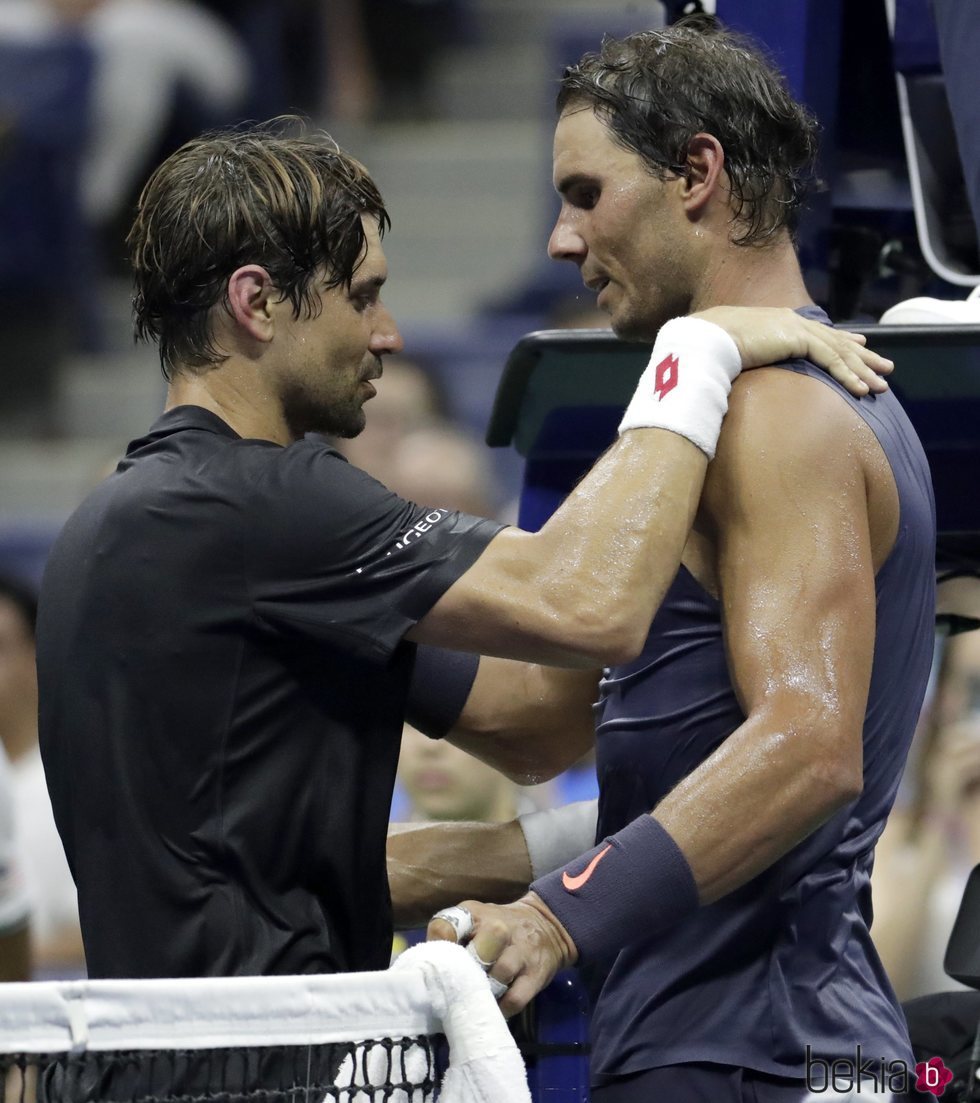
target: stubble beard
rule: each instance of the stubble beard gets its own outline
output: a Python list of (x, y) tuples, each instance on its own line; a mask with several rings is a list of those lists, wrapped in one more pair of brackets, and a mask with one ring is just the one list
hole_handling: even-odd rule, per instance
[(346, 439), (354, 438), (364, 430), (366, 420), (362, 402), (356, 394), (328, 403), (297, 382), (289, 382), (280, 391), (280, 401), (287, 430), (293, 440), (299, 440), (309, 432)]
[(614, 332), (622, 340), (636, 343), (651, 344), (655, 341), (662, 326), (670, 319), (687, 314), (691, 309), (691, 299), (680, 296), (674, 296), (668, 299), (661, 294), (651, 296), (651, 300), (640, 303), (624, 304), (627, 308), (619, 318), (611, 318), (611, 324)]

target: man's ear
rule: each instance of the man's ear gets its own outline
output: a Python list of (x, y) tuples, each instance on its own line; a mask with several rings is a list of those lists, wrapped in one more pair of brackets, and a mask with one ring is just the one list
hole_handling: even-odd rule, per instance
[(719, 140), (709, 133), (699, 132), (693, 136), (688, 145), (686, 161), (688, 172), (684, 180), (682, 196), (685, 209), (690, 218), (699, 218), (705, 214), (710, 200), (719, 195), (727, 196), (728, 188), (724, 151)]
[(260, 342), (267, 343), (272, 340), (274, 330), (273, 305), (281, 298), (267, 271), (259, 265), (251, 264), (235, 270), (228, 279), (228, 310), (234, 322), (251, 337)]

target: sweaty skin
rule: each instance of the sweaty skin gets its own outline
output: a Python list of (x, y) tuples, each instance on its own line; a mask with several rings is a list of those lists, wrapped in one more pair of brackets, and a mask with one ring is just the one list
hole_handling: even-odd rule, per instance
[[(875, 624), (874, 576), (893, 546), (898, 522), (897, 496), (891, 471), (870, 428), (825, 385), (780, 369), (746, 375), (733, 389), (728, 416), (683, 561), (703, 586), (722, 600), (731, 674), (747, 721), (651, 811), (672, 836), (692, 868), (702, 903), (709, 903), (752, 879), (860, 792), (862, 780), (862, 726), (867, 697)], [(479, 924), (488, 921), (503, 946), (491, 974), (512, 986), (500, 1002), (505, 1014), (515, 1013), (577, 955), (566, 933), (539, 899), (531, 892), (516, 904), (502, 907), (465, 901)], [(443, 923), (433, 921), (429, 936), (446, 937)], [(835, 456), (833, 479), (827, 477), (826, 456)]]
[[(874, 644), (875, 614), (874, 574), (893, 546), (898, 522), (897, 494), (889, 466), (870, 428), (823, 384), (783, 370), (762, 371), (735, 381), (718, 447), (682, 560), (698, 581), (721, 600), (730, 670), (746, 721), (651, 812), (673, 837), (691, 868), (702, 903), (710, 903), (751, 879), (862, 791), (862, 730)], [(615, 140), (592, 108), (571, 104), (561, 115), (555, 133), (554, 182), (563, 203), (548, 247), (551, 257), (575, 262), (620, 336), (649, 339), (672, 314), (729, 304), (801, 307), (811, 303), (788, 232), (780, 231), (764, 249), (739, 247), (731, 241), (732, 212), (721, 143), (711, 134), (696, 134), (688, 145), (686, 173), (655, 180), (637, 155)], [(534, 893), (504, 907), (467, 901), (478, 926), (488, 922), (505, 942), (491, 974), (512, 986), (499, 1003), (506, 1014), (515, 1013), (577, 953), (566, 931)], [(433, 921), (429, 937), (447, 937), (445, 923)]]

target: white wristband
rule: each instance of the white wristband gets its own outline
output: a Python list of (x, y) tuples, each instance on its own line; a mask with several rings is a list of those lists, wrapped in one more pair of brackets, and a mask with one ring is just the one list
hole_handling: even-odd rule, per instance
[(699, 318), (681, 317), (670, 320), (661, 327), (648, 365), (641, 377), (619, 427), (619, 433), (636, 428), (662, 428), (679, 434), (690, 440), (709, 457), (713, 458), (732, 382), (741, 370), (740, 354), (732, 337), (721, 327)]
[(533, 881), (562, 867), (595, 845), (598, 801), (593, 800), (576, 802), (551, 809), (523, 814), (517, 818), (524, 835), (531, 864)]

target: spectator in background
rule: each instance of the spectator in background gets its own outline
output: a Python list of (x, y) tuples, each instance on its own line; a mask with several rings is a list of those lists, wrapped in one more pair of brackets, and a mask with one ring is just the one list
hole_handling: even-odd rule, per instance
[(917, 739), (921, 747), (910, 770), (912, 781), (905, 804), (895, 807), (878, 845), (872, 884), (875, 918), (872, 933), (878, 952), (900, 1000), (959, 987), (943, 970), (943, 957), (970, 869), (980, 861), (980, 630), (952, 637), (946, 644), (940, 662), (936, 690), (931, 706), (924, 712)]
[[(365, 427), (356, 438), (331, 440), (332, 444), (352, 463), (398, 492), (404, 493), (392, 483), (398, 476), (400, 464), (397, 454), (404, 439), (415, 431), (433, 426), (448, 424), (447, 403), (441, 387), (434, 375), (422, 363), (397, 354), (386, 360)], [(426, 499), (422, 504), (443, 505), (423, 495)]]
[(393, 453), (393, 469), (386, 483), (402, 496), (426, 505), (447, 506), (478, 515), (498, 518), (501, 493), (494, 476), (487, 449), (451, 423), (445, 422), (419, 428), (404, 436)]
[(229, 26), (191, 0), (5, 0), (0, 6), (0, 36), (34, 42), (74, 30), (92, 45), (96, 58), (88, 150), (83, 162), (81, 185), (83, 211), (93, 224), (102, 227), (119, 217), (147, 170), (172, 119), (179, 95), (192, 109), (191, 131), (234, 121), (247, 96), (251, 77), (247, 53)]
[(389, 120), (425, 121), (438, 115), (438, 106), (432, 94), (432, 83), (435, 67), (445, 50), (459, 35), (461, 14), (459, 0), (361, 0), (367, 40), (380, 85), (382, 118)]
[(0, 42), (4, 47), (0, 110), (4, 117), (1, 191), (6, 216), (0, 229), (0, 289), (7, 307), (0, 332), (0, 411), (4, 433), (53, 439), (65, 435), (58, 399), (59, 377), (66, 358), (73, 350), (100, 351), (104, 344), (101, 276), (120, 265), (124, 254), (122, 222), (127, 222), (136, 187), (168, 143), (239, 116), (251, 78), (244, 48), (230, 28), (191, 0), (1, 0)]
[(10, 763), (9, 777), (12, 819), (22, 866), (23, 885), (32, 908), (32, 953), (35, 977), (77, 977), (84, 974), (84, 957), (79, 928), (75, 888), (60, 838), (55, 827), (38, 745), (37, 714), (37, 685), (34, 638), (37, 607), (35, 593), (29, 585), (9, 576), (0, 576), (0, 740)]
[[(397, 834), (409, 823), (503, 824), (515, 820), (519, 814), (534, 811), (536, 806), (527, 789), (519, 786), (496, 769), (444, 739), (432, 739), (406, 724), (403, 730), (398, 769), (398, 782), (393, 802), (393, 822), (390, 831)], [(424, 922), (420, 927), (395, 932), (392, 955), (396, 957), (408, 947), (425, 940)]]
[(325, 97), (323, 108), (327, 116), (336, 122), (360, 124), (370, 121), (377, 111), (380, 97), (378, 78), (367, 36), (361, 0), (334, 0), (323, 5), (323, 19), (325, 74)]
[(405, 819), (412, 821), (469, 821), (487, 823), (502, 823), (534, 808), (534, 804), (517, 785), (498, 771), (444, 739), (434, 740), (406, 724), (403, 730), (398, 776), (408, 800)]
[[(342, 445), (358, 444), (366, 436), (370, 447), (361, 464), (372, 474), (383, 463), (386, 474), (382, 481), (399, 495), (420, 504), (461, 510), (474, 515), (499, 518), (500, 491), (495, 481), (486, 448), (442, 416), (445, 405), (431, 378), (417, 363), (397, 358), (387, 365), (362, 436)], [(398, 777), (392, 803), (393, 821), (446, 821), (503, 822), (538, 806), (553, 803), (556, 794), (551, 784), (521, 788), (500, 772), (445, 740), (431, 740), (410, 726), (404, 726)], [(410, 423), (417, 427), (406, 433), (403, 428)]]
[(464, 23), (460, 0), (331, 0), (323, 6), (326, 72), (326, 111), (329, 117), (345, 123), (368, 123), (377, 118), (384, 122), (423, 121), (436, 117), (440, 111), (431, 90), (435, 66), (449, 45), (460, 38)]

